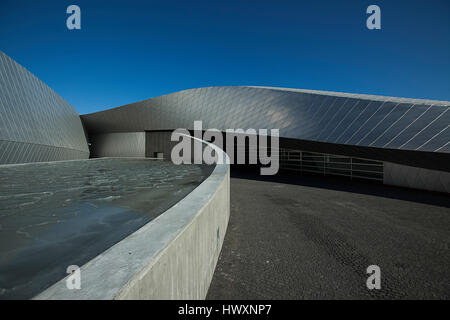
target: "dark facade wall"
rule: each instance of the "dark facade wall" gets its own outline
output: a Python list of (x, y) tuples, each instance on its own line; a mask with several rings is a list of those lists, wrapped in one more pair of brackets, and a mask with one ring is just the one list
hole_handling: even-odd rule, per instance
[(156, 153), (163, 153), (163, 157), (166, 159), (171, 159), (171, 151), (174, 145), (178, 143), (177, 141), (171, 141), (171, 132), (146, 132), (146, 157), (156, 157)]
[(116, 133), (94, 134), (89, 136), (89, 141), (91, 145), (91, 157), (145, 157), (145, 132), (127, 132), (125, 133)]
[(16, 62), (0, 51), (0, 164), (5, 164), (61, 160), (84, 159), (89, 158), (89, 151), (83, 127), (78, 114), (72, 106), (36, 77)]

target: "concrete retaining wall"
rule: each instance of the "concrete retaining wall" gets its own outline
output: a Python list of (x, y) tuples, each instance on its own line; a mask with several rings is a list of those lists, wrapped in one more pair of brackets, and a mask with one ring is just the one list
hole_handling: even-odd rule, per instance
[[(217, 164), (212, 174), (192, 192), (181, 201), (151, 222), (81, 267), (81, 289), (69, 290), (66, 286), (66, 279), (63, 279), (34, 298), (35, 299), (204, 299), (209, 288), (227, 228), (230, 210), (230, 199), (229, 164)], [(214, 145), (210, 144), (222, 158), (227, 158), (226, 154)]]
[(386, 162), (384, 162), (384, 183), (390, 185), (433, 191), (450, 193), (450, 173), (441, 171), (414, 167)]

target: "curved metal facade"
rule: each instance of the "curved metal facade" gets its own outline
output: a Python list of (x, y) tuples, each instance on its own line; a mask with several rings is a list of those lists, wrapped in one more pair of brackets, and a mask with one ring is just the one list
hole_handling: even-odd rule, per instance
[(187, 90), (139, 102), (108, 110), (81, 116), (90, 134), (116, 132), (133, 132), (151, 130), (170, 130), (178, 128), (193, 129), (194, 120), (203, 120), (203, 129), (216, 128), (221, 130), (229, 128), (276, 128), (280, 129), (280, 137), (327, 145), (343, 146), (356, 149), (377, 150), (379, 154), (383, 154), (382, 150), (409, 151), (413, 154), (438, 154), (448, 156), (450, 152), (450, 119), (449, 102), (362, 95), (306, 90), (260, 87), (209, 87)]
[[(131, 145), (134, 154), (143, 154), (144, 140), (135, 140), (136, 136), (143, 137), (143, 131), (172, 130), (178, 128), (193, 129), (194, 120), (203, 120), (203, 129), (212, 128), (222, 130), (230, 128), (279, 129), (281, 138), (287, 145), (313, 151), (352, 155), (433, 169), (450, 171), (450, 121), (449, 102), (363, 95), (307, 90), (261, 87), (211, 87), (186, 90), (104, 111), (82, 116), (82, 121), (76, 111), (63, 99), (41, 81), (0, 51), (0, 164), (88, 158), (89, 152), (83, 128), (83, 122), (94, 143), (93, 154), (128, 154)], [(116, 135), (104, 136), (112, 133)]]
[(84, 159), (89, 157), (89, 151), (83, 127), (78, 114), (69, 104), (45, 84), (19, 64), (0, 51), (0, 164), (77, 159)]

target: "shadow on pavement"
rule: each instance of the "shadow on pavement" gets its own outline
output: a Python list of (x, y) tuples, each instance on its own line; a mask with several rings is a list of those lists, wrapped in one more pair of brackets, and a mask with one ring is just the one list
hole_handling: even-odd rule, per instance
[(298, 175), (287, 172), (280, 172), (276, 175), (270, 176), (264, 176), (259, 174), (259, 170), (235, 168), (231, 168), (231, 178), (256, 180), (318, 188), (354, 193), (362, 194), (395, 199), (426, 204), (450, 208), (450, 197), (444, 193), (434, 192), (384, 185), (379, 182), (374, 182), (363, 180), (351, 180), (347, 178), (328, 176), (324, 176), (309, 174)]

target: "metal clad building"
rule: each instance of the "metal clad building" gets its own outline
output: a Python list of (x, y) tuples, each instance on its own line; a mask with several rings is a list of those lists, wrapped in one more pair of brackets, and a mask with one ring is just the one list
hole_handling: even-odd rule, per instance
[(0, 51), (0, 164), (5, 164), (75, 159), (85, 159), (89, 157), (89, 152), (83, 127), (78, 114), (72, 106), (30, 72)]
[(193, 129), (193, 120), (203, 120), (204, 127), (221, 129), (234, 128), (279, 128), (281, 137), (355, 146), (359, 146), (416, 151), (450, 152), (450, 121), (449, 102), (407, 99), (303, 90), (249, 87), (211, 87), (187, 90), (139, 102), (108, 110), (82, 116), (83, 121), (91, 133), (136, 132), (151, 130), (164, 130), (180, 128)]
[[(353, 169), (364, 171), (364, 167), (381, 165), (377, 172), (369, 172), (365, 175), (391, 184), (450, 192), (450, 102), (295, 89), (241, 86), (237, 87), (210, 87), (186, 90), (95, 113), (81, 116), (64, 100), (33, 75), (0, 51), (0, 164), (88, 158), (89, 152), (83, 125), (91, 143), (91, 155), (96, 157), (113, 156), (144, 157), (159, 153), (167, 153), (171, 145), (169, 132), (178, 128), (193, 129), (194, 121), (203, 120), (203, 129), (280, 129), (280, 159), (286, 163), (291, 160), (290, 155), (297, 158), (300, 169), (306, 167), (312, 162), (324, 172), (339, 172), (347, 161)], [(360, 175), (357, 171), (349, 173), (351, 177)], [(334, 162), (339, 162), (336, 166), (326, 167)], [(353, 157), (358, 165), (353, 166)]]
[[(177, 128), (193, 129), (194, 121), (203, 120), (203, 129), (214, 128), (221, 130), (229, 129), (280, 129), (280, 160), (285, 168), (297, 163), (292, 169), (296, 171), (311, 171), (380, 180), (388, 184), (439, 191), (450, 192), (450, 119), (449, 102), (306, 90), (260, 87), (208, 87), (182, 91), (104, 111), (81, 116), (88, 131), (94, 152), (99, 156), (122, 155), (124, 150), (134, 146), (132, 155), (141, 154), (152, 156), (155, 150), (141, 139), (136, 139), (138, 133), (148, 132), (145, 139), (154, 141), (167, 140), (166, 146), (170, 145), (168, 132)], [(99, 143), (105, 135), (114, 136), (117, 143)], [(158, 147), (163, 151), (167, 154), (167, 147)], [(298, 159), (291, 159), (289, 155), (295, 155)]]
[(377, 149), (382, 156), (382, 150), (400, 150), (416, 152), (427, 152), (447, 154), (450, 152), (450, 121), (449, 102), (408, 99), (304, 90), (252, 87), (211, 87), (183, 91), (139, 102), (108, 110), (81, 116), (90, 134), (121, 132), (141, 132), (153, 130), (172, 130), (178, 128), (193, 129), (194, 120), (202, 120), (204, 128), (216, 128), (222, 130), (229, 128), (253, 128), (280, 129), (280, 137), (320, 143), (333, 144), (360, 150), (364, 148)]

